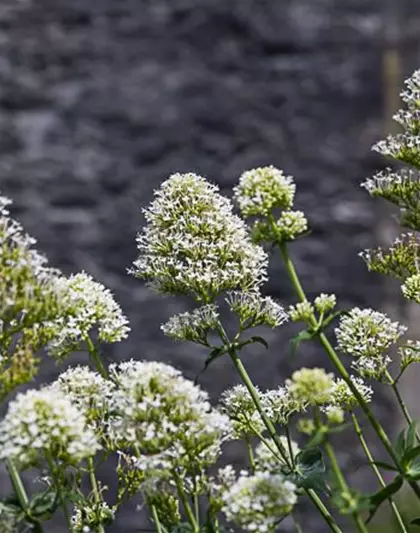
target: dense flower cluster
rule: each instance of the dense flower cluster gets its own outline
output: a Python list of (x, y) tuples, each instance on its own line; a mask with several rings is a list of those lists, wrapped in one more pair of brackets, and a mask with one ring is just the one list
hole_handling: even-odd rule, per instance
[(239, 317), (240, 323), (242, 328), (252, 328), (261, 325), (266, 325), (274, 328), (278, 327), (287, 321), (288, 317), (282, 306), (277, 303), (270, 297), (264, 297), (259, 293), (255, 291), (245, 293), (237, 291), (229, 293), (226, 300), (231, 310)]
[(160, 292), (172, 294), (190, 294), (200, 301), (209, 302), (225, 290), (249, 290), (258, 286), (266, 279), (267, 257), (265, 253), (259, 246), (252, 244), (245, 223), (232, 212), (232, 206), (229, 200), (218, 193), (218, 187), (209, 183), (202, 177), (191, 173), (172, 175), (155, 194), (156, 198), (148, 209), (144, 211), (147, 225), (137, 237), (139, 259), (134, 263), (133, 275), (149, 280), (154, 288)]
[(60, 318), (52, 325), (56, 332), (49, 344), (49, 353), (56, 358), (61, 359), (79, 348), (82, 341), (86, 341), (97, 327), (98, 339), (103, 342), (110, 343), (118, 342), (126, 338), (129, 332), (128, 321), (121, 309), (114, 299), (112, 293), (101, 284), (95, 281), (87, 273), (80, 273), (67, 278), (62, 277), (57, 280), (57, 286), (67, 299), (67, 316)]
[(157, 462), (169, 468), (183, 467), (190, 468), (211, 464), (217, 459), (222, 441), (229, 435), (230, 427), (228, 418), (210, 407), (207, 394), (190, 381), (182, 377), (181, 373), (172, 367), (163, 363), (153, 362), (127, 361), (118, 365), (111, 365), (109, 374), (118, 387), (112, 398), (111, 411), (113, 415), (109, 422), (110, 437), (115, 443), (116, 447), (135, 447), (137, 451), (138, 467), (146, 471), (151, 463), (154, 470)]
[(239, 184), (234, 189), (234, 196), (244, 217), (255, 216), (268, 216), (275, 208), (282, 209), (288, 209), (292, 206), (296, 188), (292, 177), (284, 175), (284, 172), (272, 166), (258, 168), (244, 172), (239, 179)]
[(420, 274), (415, 274), (407, 278), (401, 288), (403, 294), (407, 299), (415, 301), (416, 303), (420, 303)]
[[(358, 405), (358, 401), (348, 384), (341, 378), (335, 379), (335, 381), (330, 400), (331, 405), (346, 410), (350, 410)], [(353, 384), (366, 403), (370, 402), (373, 394), (372, 388), (364, 383), (363, 379), (355, 376), (350, 376)]]
[(288, 382), (286, 386), (266, 391), (262, 396), (261, 401), (266, 413), (275, 424), (287, 425), (294, 414), (304, 411), (308, 405), (307, 399), (302, 397), (296, 397), (290, 389)]
[[(257, 469), (264, 472), (269, 472), (273, 474), (278, 474), (281, 466), (285, 465), (285, 460), (279, 453), (274, 442), (270, 438), (264, 442), (260, 442), (255, 449), (255, 464)], [(300, 451), (298, 444), (294, 440), (289, 440), (285, 437), (281, 435), (280, 439), (282, 446), (286, 453), (286, 457), (292, 465), (296, 457)]]
[(169, 321), (161, 326), (161, 328), (164, 334), (176, 340), (195, 342), (201, 344), (208, 345), (207, 338), (210, 332), (214, 331), (217, 327), (219, 323), (219, 315), (216, 304), (207, 304), (191, 312), (187, 312), (173, 316)]
[(290, 380), (286, 382), (289, 393), (299, 402), (304, 402), (313, 405), (319, 405), (327, 403), (331, 399), (331, 395), (334, 389), (334, 375), (326, 372), (323, 368), (302, 368), (293, 373)]
[[(243, 385), (237, 385), (222, 394), (221, 401), (221, 409), (228, 416), (231, 421), (233, 434), (231, 435), (236, 439), (241, 439), (264, 431), (265, 426), (246, 387)], [(257, 387), (256, 391), (262, 398), (262, 394)]]
[(246, 472), (242, 472), (235, 483), (231, 487), (224, 496), (224, 503), (223, 510), (228, 520), (250, 532), (267, 533), (271, 532), (278, 521), (290, 513), (297, 500), (296, 491), (296, 486), (279, 474), (275, 475), (268, 472), (258, 472), (250, 477)]
[(316, 297), (314, 301), (314, 305), (316, 309), (320, 314), (324, 314), (330, 312), (335, 307), (336, 303), (336, 296), (333, 294), (329, 295), (329, 294), (322, 293), (317, 297)]
[(85, 458), (95, 455), (100, 447), (93, 432), (87, 425), (84, 414), (61, 392), (49, 389), (43, 390), (30, 390), (25, 393), (19, 393), (15, 400), (9, 403), (7, 414), (0, 424), (0, 459), (10, 458), (23, 468), (35, 465), (47, 457), (65, 464), (77, 464)]
[(401, 359), (400, 361), (401, 369), (403, 370), (413, 363), (420, 363), (420, 341), (408, 340), (404, 345), (399, 347), (399, 354)]
[(289, 314), (290, 318), (293, 322), (297, 322), (301, 321), (306, 322), (310, 322), (314, 312), (313, 304), (306, 300), (298, 303), (296, 305), (290, 306), (289, 310)]

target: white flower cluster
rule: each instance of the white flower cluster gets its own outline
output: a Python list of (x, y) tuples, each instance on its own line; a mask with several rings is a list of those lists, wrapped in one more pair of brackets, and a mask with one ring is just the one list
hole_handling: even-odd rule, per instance
[[(280, 470), (280, 467), (285, 465), (285, 460), (281, 455), (272, 439), (267, 439), (266, 442), (260, 442), (255, 449), (255, 465), (257, 470), (264, 472), (268, 472), (272, 474), (278, 474)], [(289, 441), (286, 436), (281, 436), (280, 440), (284, 450), (285, 450), (287, 459), (293, 464), (296, 457), (300, 451), (298, 444), (292, 440)]]
[(312, 303), (306, 300), (289, 307), (289, 313), (290, 319), (294, 322), (298, 322), (302, 321), (307, 323), (311, 321), (314, 312), (314, 308)]
[(401, 369), (404, 370), (413, 363), (420, 363), (420, 341), (408, 340), (404, 345), (399, 347), (399, 354), (401, 358), (400, 365), (401, 363)]
[(304, 233), (308, 230), (308, 222), (305, 215), (302, 211), (296, 211), (288, 210), (282, 212), (279, 219), (276, 222), (276, 230), (278, 238), (282, 241), (289, 241), (293, 240)]
[(224, 495), (224, 502), (223, 511), (229, 521), (234, 523), (247, 531), (257, 533), (270, 533), (281, 519), (291, 512), (297, 500), (296, 486), (281, 475), (275, 475), (268, 472), (258, 472), (250, 477), (246, 472), (242, 472), (237, 480)]
[(115, 513), (115, 510), (110, 507), (106, 502), (94, 503), (88, 504), (84, 502), (83, 507), (76, 507), (71, 518), (72, 533), (93, 533), (98, 530), (98, 525), (109, 524), (113, 522)]
[(400, 325), (397, 321), (394, 322), (384, 314), (370, 309), (353, 308), (347, 316), (343, 316), (340, 320), (339, 327), (335, 329), (338, 346), (341, 351), (358, 358), (353, 364), (353, 368), (358, 371), (361, 375), (379, 379), (385, 372), (390, 360), (386, 352), (408, 329), (404, 326)]
[(314, 301), (314, 305), (316, 309), (319, 313), (324, 314), (330, 311), (335, 307), (336, 303), (336, 296), (333, 294), (329, 295), (324, 293), (322, 293), (317, 297), (316, 297)]
[(405, 132), (403, 133), (389, 136), (384, 140), (378, 142), (371, 148), (375, 151), (385, 156), (406, 162), (415, 166), (420, 165), (420, 137), (409, 132)]
[(405, 82), (406, 88), (400, 95), (402, 99), (408, 106), (410, 110), (415, 110), (420, 108), (419, 101), (420, 103), (420, 70), (416, 70)]
[(99, 374), (84, 366), (76, 366), (78, 367), (69, 368), (59, 376), (60, 377), (47, 388), (60, 391), (74, 403), (84, 414), (89, 423), (92, 423), (94, 427), (100, 430), (104, 430), (99, 423), (104, 420), (108, 412), (112, 396), (115, 391), (115, 384), (109, 380), (105, 379)]
[(270, 297), (263, 297), (260, 293), (255, 291), (245, 293), (237, 291), (231, 291), (226, 300), (230, 308), (239, 318), (242, 329), (256, 327), (260, 325), (266, 325), (274, 328), (278, 327), (287, 321), (288, 317), (282, 306), (277, 303)]
[(92, 279), (87, 273), (80, 273), (67, 278), (62, 277), (57, 280), (57, 287), (66, 299), (67, 307), (67, 316), (58, 319), (52, 326), (55, 330), (56, 334), (49, 344), (49, 352), (53, 357), (60, 359), (79, 348), (81, 342), (87, 340), (95, 328), (97, 328), (98, 338), (101, 342), (111, 343), (118, 342), (126, 338), (129, 332), (128, 321), (117, 302), (113, 298), (111, 291)]
[[(254, 402), (247, 389), (244, 385), (240, 384), (224, 392), (221, 397), (221, 409), (230, 419), (232, 427), (232, 436), (236, 439), (242, 439), (257, 433), (262, 433), (265, 427), (260, 415), (255, 406)], [(257, 387), (256, 391), (262, 398), (262, 394)]]
[(251, 242), (245, 223), (232, 212), (233, 208), (229, 200), (218, 193), (218, 187), (209, 183), (202, 177), (189, 173), (172, 175), (155, 194), (155, 199), (149, 208), (144, 211), (147, 225), (137, 237), (139, 257), (134, 264), (133, 275), (149, 280), (154, 288), (160, 292), (171, 294), (190, 294), (200, 301), (209, 302), (225, 290), (251, 290), (266, 280), (267, 256), (261, 248)]
[(110, 411), (112, 415), (109, 422), (109, 435), (116, 448), (130, 446), (139, 450), (138, 465), (146, 471), (150, 460), (155, 463), (167, 464), (167, 468), (185, 467), (190, 468), (211, 464), (217, 459), (222, 442), (229, 435), (230, 429), (229, 418), (210, 407), (207, 393), (182, 376), (180, 372), (168, 365), (157, 362), (126, 361), (118, 365), (110, 365), (110, 377), (116, 383), (117, 389), (113, 395)]
[(100, 447), (93, 432), (87, 425), (85, 417), (81, 411), (61, 392), (49, 389), (43, 390), (30, 390), (25, 393), (21, 393), (10, 403), (5, 417), (0, 424), (0, 459), (9, 458), (22, 468), (37, 465), (47, 456), (64, 464), (78, 464), (85, 458), (93, 456)]
[(161, 328), (164, 334), (176, 340), (195, 342), (201, 344), (208, 345), (207, 337), (209, 333), (215, 330), (219, 322), (219, 315), (216, 304), (207, 304), (191, 312), (187, 312), (173, 316), (169, 321), (161, 326)]
[(296, 401), (312, 405), (321, 405), (330, 401), (332, 393), (334, 389), (334, 375), (326, 372), (323, 368), (302, 368), (292, 373), (291, 379), (286, 381), (287, 390)]
[(420, 274), (414, 274), (405, 280), (404, 284), (401, 287), (402, 292), (406, 299), (415, 301), (416, 303), (420, 303)]
[[(348, 384), (342, 378), (338, 378), (335, 382), (331, 395), (330, 402), (332, 406), (338, 407), (344, 410), (350, 410), (357, 406), (359, 402), (354, 395)], [(351, 380), (365, 402), (370, 402), (373, 394), (372, 388), (364, 383), (363, 379), (355, 376), (351, 376)]]
[(234, 196), (244, 217), (255, 216), (268, 216), (275, 208), (284, 209), (288, 209), (292, 206), (296, 188), (292, 177), (284, 175), (283, 171), (271, 166), (254, 169), (244, 172), (239, 179), (239, 183), (234, 189)]
[(266, 391), (262, 396), (261, 401), (264, 409), (271, 420), (276, 424), (287, 425), (294, 414), (305, 411), (308, 404), (307, 400), (300, 397), (298, 398), (294, 395), (287, 383), (286, 386)]

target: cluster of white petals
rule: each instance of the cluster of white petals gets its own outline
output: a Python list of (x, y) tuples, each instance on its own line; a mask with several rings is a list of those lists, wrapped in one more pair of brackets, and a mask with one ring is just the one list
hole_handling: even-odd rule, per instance
[[(285, 465), (285, 458), (280, 453), (276, 445), (272, 439), (266, 439), (266, 442), (260, 442), (257, 446), (254, 453), (255, 461), (255, 465), (258, 470), (272, 473), (273, 474), (279, 473), (281, 467)], [(281, 436), (280, 440), (284, 450), (286, 453), (286, 457), (290, 464), (294, 464), (294, 460), (300, 451), (300, 449), (297, 443), (290, 438), (290, 442), (285, 436)]]
[(0, 422), (0, 459), (10, 459), (23, 468), (35, 465), (47, 457), (65, 464), (79, 464), (83, 459), (95, 455), (100, 447), (93, 431), (88, 426), (83, 412), (74, 405), (69, 398), (59, 391), (48, 389), (42, 390), (32, 390), (18, 394), (16, 398), (10, 402), (5, 418)]
[(56, 332), (54, 337), (49, 344), (49, 353), (54, 357), (60, 359), (79, 348), (81, 342), (86, 340), (97, 330), (98, 339), (103, 342), (110, 343), (119, 342), (127, 337), (129, 330), (128, 321), (109, 289), (105, 288), (102, 284), (93, 280), (91, 276), (85, 273), (79, 273), (68, 278), (62, 277), (57, 280), (57, 287), (66, 299), (67, 311), (66, 316), (58, 319), (52, 325)]
[[(265, 427), (260, 415), (257, 410), (254, 402), (248, 390), (244, 385), (240, 384), (224, 392), (221, 397), (221, 409), (229, 418), (232, 424), (233, 438), (237, 439), (241, 439), (248, 436), (263, 432)], [(262, 398), (262, 395), (257, 386), (256, 391)]]
[(242, 327), (255, 327), (261, 325), (266, 325), (274, 328), (278, 327), (288, 320), (288, 316), (283, 307), (270, 297), (264, 297), (257, 291), (245, 292), (233, 291), (228, 294), (226, 300), (230, 308), (239, 318)]
[(242, 472), (237, 480), (224, 495), (224, 502), (223, 511), (229, 521), (241, 527), (246, 531), (257, 533), (269, 533), (282, 518), (290, 513), (297, 500), (296, 486), (279, 474), (271, 474), (267, 472), (258, 472), (250, 477), (246, 472)]
[(286, 381), (287, 388), (292, 397), (298, 401), (313, 405), (321, 405), (330, 401), (332, 393), (334, 389), (334, 375), (326, 372), (323, 368), (302, 368), (292, 373), (291, 379)]
[(261, 402), (265, 411), (274, 424), (287, 425), (294, 414), (305, 411), (308, 404), (307, 400), (303, 398), (294, 396), (287, 383), (285, 387), (279, 387), (276, 389), (268, 390), (262, 395)]
[(216, 304), (208, 304), (189, 312), (182, 313), (171, 317), (169, 321), (161, 326), (161, 328), (164, 334), (176, 340), (186, 341), (186, 340), (207, 345), (207, 337), (210, 332), (216, 329), (219, 322), (219, 315)]
[(109, 438), (115, 443), (116, 447), (133, 446), (140, 451), (137, 464), (144, 470), (148, 469), (149, 459), (152, 463), (152, 469), (156, 461), (163, 462), (169, 467), (212, 464), (217, 458), (223, 441), (228, 437), (230, 430), (229, 418), (211, 407), (206, 393), (192, 382), (184, 378), (179, 371), (168, 365), (158, 362), (128, 361), (110, 367), (110, 377), (116, 384), (117, 388), (113, 395), (110, 411), (112, 415), (109, 422)]
[(240, 177), (238, 185), (234, 189), (234, 195), (243, 216), (268, 216), (275, 208), (284, 209), (288, 209), (292, 206), (296, 188), (292, 177), (284, 175), (283, 171), (271, 166), (249, 170), (243, 173)]
[[(341, 378), (336, 378), (331, 395), (330, 403), (333, 406), (339, 407), (344, 410), (350, 410), (358, 405), (358, 401), (354, 394), (345, 380)], [(370, 402), (373, 394), (373, 390), (370, 386), (366, 385), (362, 378), (355, 376), (351, 376), (351, 381), (365, 402)]]
[(262, 248), (252, 243), (245, 224), (238, 216), (234, 215), (231, 201), (219, 194), (217, 186), (210, 183), (202, 177), (191, 173), (173, 175), (162, 184), (149, 208), (144, 211), (147, 224), (137, 238), (139, 257), (134, 264), (133, 274), (144, 279), (148, 279), (153, 287), (160, 292), (172, 294), (190, 294), (200, 301), (209, 302), (225, 290), (249, 290), (258, 286), (266, 280), (267, 256)]

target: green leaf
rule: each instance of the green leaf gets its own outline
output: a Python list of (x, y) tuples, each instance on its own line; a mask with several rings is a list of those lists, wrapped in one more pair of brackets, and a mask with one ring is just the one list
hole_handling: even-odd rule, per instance
[(257, 343), (262, 344), (267, 350), (269, 347), (269, 346), (267, 342), (263, 337), (259, 336), (254, 336), (250, 338), (250, 341), (252, 341), (252, 343)]
[(403, 429), (398, 435), (395, 446), (395, 451), (398, 457), (401, 459), (405, 451), (406, 445), (406, 441), (405, 432)]
[(379, 461), (373, 461), (373, 464), (380, 468), (391, 471), (397, 471), (396, 467), (385, 462)]
[(38, 520), (47, 520), (51, 518), (54, 513), (57, 509), (59, 504), (58, 495), (56, 491), (47, 490), (49, 491), (41, 493), (36, 494), (32, 499), (27, 510), (27, 513), (30, 518)]
[(317, 447), (303, 449), (296, 457), (296, 465), (295, 480), (298, 486), (305, 488), (311, 488), (325, 493), (329, 492), (326, 482), (326, 469), (321, 450)]
[(410, 465), (408, 469), (406, 471), (406, 478), (412, 481), (415, 481), (420, 479), (420, 457), (417, 457)]
[(404, 454), (402, 458), (402, 462), (403, 466), (407, 466), (411, 461), (420, 455), (420, 445), (415, 447), (407, 450)]
[(407, 431), (406, 444), (406, 450), (410, 450), (415, 447), (417, 443), (417, 439), (416, 430), (417, 430), (415, 421), (413, 421), (410, 425)]
[(340, 316), (349, 314), (349, 310), (339, 310), (332, 313), (331, 313), (323, 320), (322, 325), (322, 329), (326, 329), (334, 319)]
[(416, 518), (412, 520), (411, 520), (410, 524), (413, 525), (420, 526), (420, 517), (418, 517)]
[(291, 356), (295, 356), (298, 348), (301, 343), (302, 342), (311, 340), (315, 335), (316, 334), (315, 332), (311, 332), (307, 330), (303, 330), (291, 339), (290, 343), (291, 351)]
[(371, 511), (368, 518), (366, 522), (367, 523), (372, 519), (383, 502), (388, 499), (395, 494), (400, 490), (403, 484), (403, 478), (400, 476), (396, 476), (387, 486), (370, 496), (369, 500), (371, 507)]
[(219, 346), (214, 348), (210, 353), (206, 359), (204, 365), (203, 369), (197, 374), (195, 378), (194, 383), (197, 384), (199, 378), (208, 368), (212, 362), (223, 355), (227, 352), (227, 348), (223, 345), (224, 346)]

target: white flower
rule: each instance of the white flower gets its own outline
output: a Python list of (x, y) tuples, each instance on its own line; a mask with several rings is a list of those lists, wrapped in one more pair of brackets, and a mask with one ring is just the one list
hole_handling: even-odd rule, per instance
[(217, 306), (213, 304), (209, 304), (196, 309), (191, 312), (187, 312), (173, 316), (167, 323), (161, 326), (161, 328), (164, 334), (177, 340), (186, 340), (206, 345), (208, 345), (207, 337), (210, 332), (216, 329), (219, 322), (219, 316)]
[(267, 533), (271, 532), (279, 520), (290, 513), (297, 501), (296, 486), (281, 475), (274, 475), (267, 472), (258, 472), (251, 477), (242, 472), (237, 480), (224, 495), (224, 503), (223, 510), (228, 520), (247, 531), (258, 533)]
[(115, 381), (117, 388), (112, 398), (111, 412), (114, 413), (109, 422), (109, 436), (116, 446), (134, 446), (142, 453), (138, 458), (138, 467), (145, 470), (155, 468), (149, 461), (162, 461), (173, 468), (180, 466), (184, 468), (203, 467), (216, 461), (220, 451), (220, 446), (229, 434), (230, 426), (228, 418), (210, 407), (208, 395), (192, 382), (182, 377), (179, 371), (166, 364), (155, 362), (128, 361), (117, 365), (110, 365), (110, 378)]
[(384, 375), (388, 367), (391, 362), (391, 357), (384, 355), (380, 355), (373, 358), (369, 356), (365, 357), (363, 356), (353, 361), (351, 365), (353, 369), (357, 371), (361, 376), (368, 378), (380, 380)]
[[(272, 439), (268, 438), (265, 443), (260, 441), (255, 450), (255, 462), (257, 470), (269, 472), (273, 474), (279, 473), (282, 466), (285, 466), (285, 460), (281, 455)], [(288, 440), (285, 436), (281, 436), (280, 440), (289, 462), (293, 457), (293, 462), (300, 451), (298, 444), (294, 441), (290, 439), (290, 445)], [(266, 443), (270, 445), (268, 447)]]
[(347, 316), (341, 317), (339, 327), (335, 329), (338, 346), (341, 351), (355, 357), (372, 358), (381, 358), (390, 347), (394, 343), (407, 331), (406, 327), (394, 322), (384, 314), (370, 309), (353, 308)]
[(87, 426), (85, 417), (82, 413), (62, 392), (50, 389), (38, 390), (32, 390), (18, 394), (16, 398), (9, 403), (7, 414), (0, 424), (0, 459), (10, 458), (23, 468), (36, 465), (48, 456), (65, 464), (77, 464), (86, 458), (94, 455), (100, 447), (92, 430)]
[(308, 227), (308, 222), (305, 215), (302, 211), (293, 211), (290, 210), (282, 212), (279, 219), (276, 223), (276, 230), (277, 230), (279, 239), (283, 241), (288, 241), (293, 240), (300, 235), (307, 231)]
[(234, 189), (234, 195), (237, 202), (242, 213), (245, 217), (257, 215), (264, 216), (271, 214), (272, 210), (276, 208), (285, 209), (290, 209), (293, 203), (296, 187), (291, 176), (287, 176), (280, 170), (272, 166), (268, 166), (254, 169), (244, 172), (239, 179), (239, 183)]
[(129, 330), (127, 318), (123, 314), (121, 308), (114, 299), (112, 293), (101, 284), (95, 281), (87, 273), (79, 273), (68, 278), (62, 277), (57, 280), (57, 287), (66, 299), (67, 309), (67, 316), (61, 318), (50, 325), (55, 329), (56, 334), (49, 344), (49, 354), (59, 359), (78, 349), (81, 342), (87, 340), (94, 330), (97, 329), (99, 341), (110, 343), (118, 342), (127, 337)]
[(232, 311), (238, 315), (242, 327), (252, 328), (261, 325), (266, 325), (274, 328), (278, 327), (288, 320), (288, 316), (283, 307), (276, 302), (270, 297), (264, 297), (258, 292), (248, 292), (246, 293), (234, 291), (229, 293), (226, 301)]
[(279, 387), (276, 389), (266, 391), (262, 396), (261, 400), (264, 410), (275, 425), (276, 424), (287, 425), (291, 417), (295, 414), (299, 412), (305, 411), (308, 404), (307, 399), (297, 398), (292, 394), (287, 386), (285, 387)]
[(334, 386), (334, 375), (326, 372), (323, 368), (302, 368), (292, 373), (291, 379), (286, 381), (287, 388), (291, 396), (298, 401), (308, 403), (312, 405), (321, 405), (330, 401)]
[(407, 299), (415, 301), (416, 303), (420, 303), (420, 274), (416, 274), (411, 276), (405, 280), (405, 283), (401, 287), (402, 293)]
[[(346, 410), (350, 410), (359, 404), (357, 399), (344, 379), (338, 377), (335, 381), (331, 396), (331, 404)], [(351, 380), (365, 402), (370, 402), (373, 394), (372, 388), (366, 384), (360, 377), (351, 376)]]
[[(109, 380), (104, 379), (101, 375), (84, 366), (78, 366), (69, 368), (59, 376), (57, 380), (51, 384), (48, 388), (60, 391), (68, 397), (78, 408), (82, 410), (89, 422), (102, 422), (108, 411), (110, 400), (115, 389), (114, 383)], [(95, 424), (99, 430), (101, 424)]]
[(149, 208), (144, 211), (147, 225), (138, 236), (137, 241), (139, 256), (132, 272), (135, 276), (148, 279), (156, 290), (163, 293), (174, 294), (189, 294), (199, 301), (210, 302), (223, 291), (236, 289), (249, 290), (258, 286), (267, 278), (267, 256), (260, 246), (252, 244), (245, 223), (232, 212), (233, 208), (231, 202), (219, 194), (218, 187), (209, 183), (203, 178), (192, 173), (172, 175), (155, 194), (155, 199)]
[(330, 311), (335, 307), (336, 303), (336, 296), (333, 294), (330, 295), (322, 293), (317, 297), (315, 298), (314, 303), (315, 307), (319, 313), (324, 314)]
[(297, 303), (296, 305), (289, 307), (289, 316), (293, 322), (300, 322), (298, 321), (308, 322), (312, 319), (314, 311), (314, 307), (310, 302), (305, 300), (305, 301)]
[[(260, 415), (257, 410), (254, 402), (247, 389), (244, 385), (240, 384), (224, 392), (221, 398), (221, 410), (228, 415), (231, 421), (233, 432), (233, 438), (237, 439), (241, 439), (245, 437), (263, 432), (265, 427)], [(255, 391), (262, 396), (257, 386)]]

